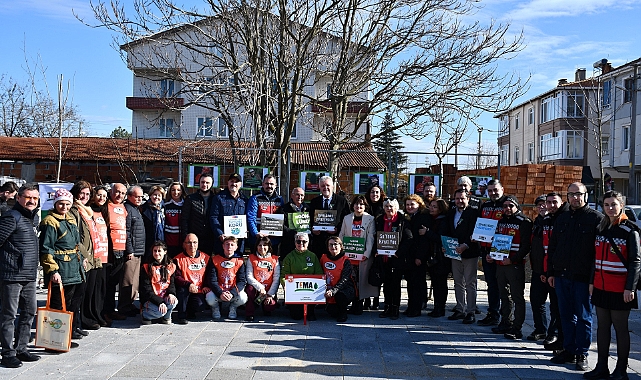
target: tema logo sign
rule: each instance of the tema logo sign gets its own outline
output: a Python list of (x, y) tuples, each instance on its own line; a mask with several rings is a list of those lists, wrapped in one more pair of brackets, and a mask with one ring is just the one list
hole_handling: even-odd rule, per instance
[(296, 281), (295, 284), (295, 292), (314, 292), (317, 288), (318, 290), (318, 284), (314, 282), (304, 281)]

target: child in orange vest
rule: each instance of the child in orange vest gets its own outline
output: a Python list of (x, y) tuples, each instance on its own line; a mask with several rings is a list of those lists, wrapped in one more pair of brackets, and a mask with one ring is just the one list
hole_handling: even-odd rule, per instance
[(167, 247), (165, 243), (161, 241), (156, 241), (151, 247), (152, 255), (142, 267), (140, 273), (140, 302), (142, 306), (142, 325), (148, 325), (155, 321), (168, 325), (171, 321), (171, 313), (179, 301), (176, 296), (175, 279), (176, 265), (168, 260), (167, 251)]

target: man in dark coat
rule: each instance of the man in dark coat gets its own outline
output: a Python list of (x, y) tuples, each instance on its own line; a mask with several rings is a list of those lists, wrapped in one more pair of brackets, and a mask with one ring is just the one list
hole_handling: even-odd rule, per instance
[(124, 205), (127, 212), (126, 223), (127, 236), (123, 267), (118, 300), (118, 309), (120, 313), (129, 316), (134, 316), (139, 314), (138, 310), (133, 304), (138, 292), (138, 288), (140, 273), (141, 260), (145, 253), (145, 244), (146, 238), (143, 219), (139, 209), (143, 203), (144, 195), (142, 188), (138, 186), (133, 186), (128, 189), (127, 196), (127, 200)]
[(184, 202), (181, 217), (181, 239), (184, 240), (188, 234), (193, 233), (199, 238), (200, 250), (208, 254), (212, 254), (214, 245), (211, 236), (210, 218), (211, 206), (214, 196), (212, 189), (213, 181), (213, 176), (209, 173), (203, 173), (199, 180), (199, 190), (187, 196)]
[[(214, 197), (211, 208), (211, 215), (210, 219), (211, 229), (213, 231), (214, 239), (208, 238), (208, 240), (213, 240), (214, 254), (223, 255), (223, 242), (226, 237), (224, 233), (224, 216), (242, 215), (246, 214), (248, 199), (240, 190), (242, 186), (242, 179), (239, 174), (235, 173), (229, 177), (227, 184), (227, 188)], [(244, 251), (246, 239), (242, 238), (237, 240), (237, 250), (234, 257), (241, 257)]]
[[(37, 273), (39, 262), (39, 243), (36, 233), (39, 193), (37, 185), (23, 185), (18, 192), (17, 201), (12, 210), (6, 212), (0, 219), (0, 273), (1, 285), (0, 289), (2, 301), (1, 310), (1, 319), (2, 333), (1, 337), (2, 353), (1, 364), (6, 367), (15, 368), (22, 366), (22, 361), (38, 361), (40, 357), (27, 351), (27, 345), (31, 336), (31, 326), (37, 309), (36, 292)], [(19, 307), (21, 311), (18, 323), (15, 346), (14, 344), (15, 321)]]
[[(329, 237), (339, 235), (341, 225), (343, 220), (350, 212), (349, 204), (344, 197), (334, 192), (334, 183), (332, 178), (328, 176), (324, 176), (319, 179), (319, 185), (321, 194), (310, 201), (310, 224), (313, 236), (310, 250), (315, 253), (319, 259), (327, 251), (326, 242)], [(320, 227), (315, 220), (315, 211), (332, 210), (336, 211), (336, 217), (332, 226), (326, 226)]]

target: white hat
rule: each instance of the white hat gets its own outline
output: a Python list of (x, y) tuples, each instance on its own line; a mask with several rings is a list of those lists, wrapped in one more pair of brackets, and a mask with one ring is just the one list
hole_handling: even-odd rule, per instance
[(54, 204), (58, 202), (59, 201), (68, 201), (73, 204), (73, 195), (67, 190), (62, 188), (57, 190), (54, 197)]

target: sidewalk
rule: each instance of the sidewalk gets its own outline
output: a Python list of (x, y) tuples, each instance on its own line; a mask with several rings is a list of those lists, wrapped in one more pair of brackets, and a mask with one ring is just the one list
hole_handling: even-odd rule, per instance
[[(361, 316), (350, 316), (347, 322), (339, 325), (323, 311), (317, 311), (318, 321), (308, 322), (308, 326), (290, 320), (286, 309), (280, 308), (266, 319), (257, 311), (257, 322), (243, 323), (244, 313), (240, 311), (238, 321), (213, 322), (207, 314), (187, 325), (162, 325), (140, 326), (140, 317), (114, 323), (113, 328), (103, 328), (78, 341), (80, 347), (63, 354), (51, 354), (35, 349), (42, 359), (34, 363), (26, 363), (19, 369), (0, 368), (0, 379), (202, 379), (314, 379), (318, 378), (435, 379), (581, 379), (582, 372), (573, 371), (574, 365), (557, 366), (549, 362), (551, 353), (538, 344), (526, 340), (508, 341), (501, 335), (492, 334), (490, 328), (427, 317), (425, 310), (419, 318), (381, 319), (376, 311), (367, 311)], [(633, 309), (630, 326), (631, 342), (630, 379), (641, 379), (641, 312)], [(484, 282), (479, 281), (479, 307), (484, 311), (487, 304)], [(529, 304), (523, 334), (527, 335), (533, 330)], [(589, 360), (590, 367), (596, 363), (596, 343), (592, 344)], [(450, 282), (448, 309), (454, 305), (454, 293)], [(39, 294), (40, 303), (44, 303), (45, 295)], [(611, 358), (610, 369), (614, 369), (614, 362)], [(406, 305), (406, 292), (402, 304)]]

